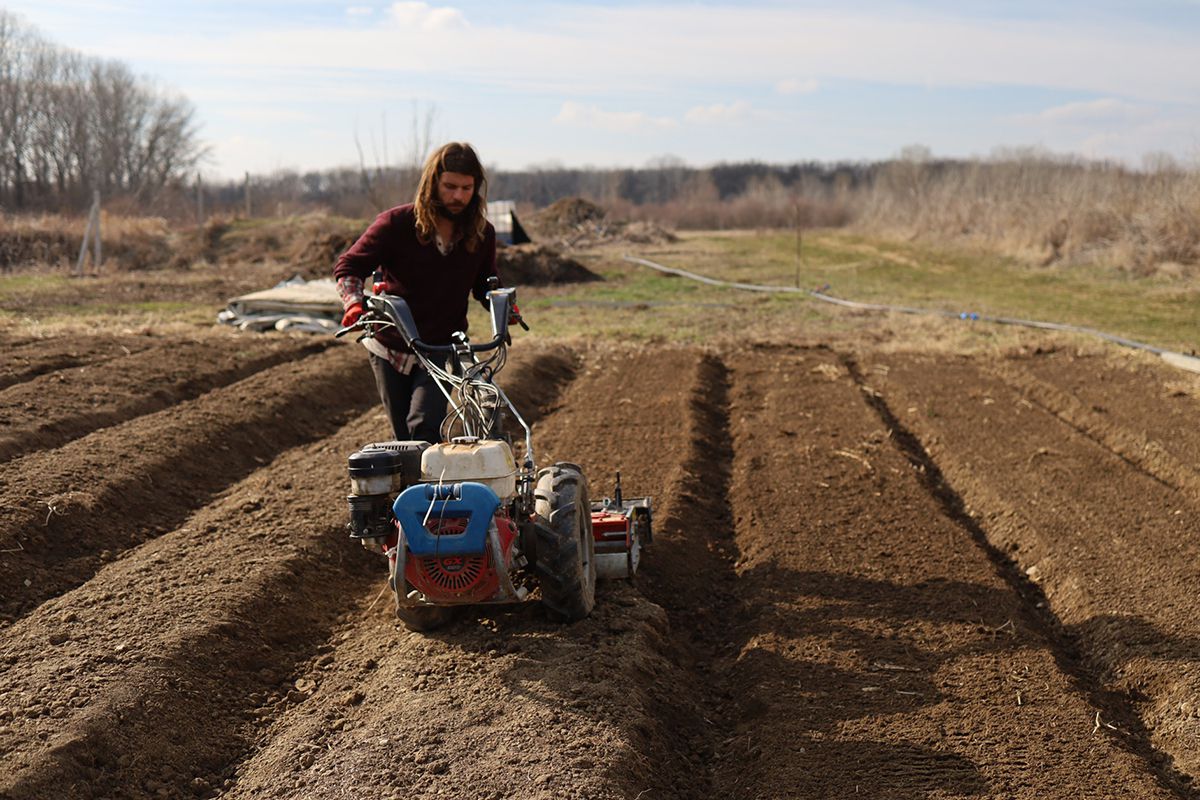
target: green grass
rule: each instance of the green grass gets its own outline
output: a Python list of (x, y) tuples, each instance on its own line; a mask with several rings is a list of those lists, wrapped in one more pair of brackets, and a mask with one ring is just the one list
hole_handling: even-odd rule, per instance
[[(834, 296), (867, 302), (1061, 322), (1093, 328), (1186, 352), (1197, 346), (1196, 332), (1200, 326), (1200, 286), (1190, 282), (1135, 278), (1123, 273), (1086, 268), (1036, 267), (989, 253), (935, 248), (916, 244), (872, 241), (841, 233), (811, 233), (805, 236), (802, 261), (797, 259), (795, 237), (791, 233), (688, 233), (677, 243), (645, 249), (637, 254), (664, 265), (730, 281), (827, 289)], [(712, 287), (662, 275), (640, 267), (626, 267), (613, 252), (587, 256), (584, 260), (608, 278), (603, 286), (581, 285), (564, 294), (537, 298), (532, 307), (540, 311), (553, 308), (556, 302), (578, 300), (689, 304), (726, 303), (725, 320), (696, 320), (668, 305), (654, 308), (661, 318), (651, 323), (616, 309), (605, 314), (579, 312), (576, 319), (551, 317), (551, 329), (568, 331), (586, 326), (599, 333), (627, 327), (631, 335), (693, 340), (747, 326), (751, 330), (771, 329), (773, 321), (789, 329), (797, 322), (837, 316), (839, 312), (814, 308), (816, 301), (786, 296), (763, 298), (754, 293)], [(846, 320), (833, 318), (828, 321), (837, 328)]]
[(0, 298), (8, 298), (32, 292), (46, 292), (60, 290), (66, 290), (71, 284), (72, 277), (63, 272), (45, 272), (40, 271), (5, 275), (0, 276)]
[[(825, 341), (837, 336), (890, 338), (923, 346), (952, 339), (956, 347), (1007, 347), (1026, 334), (1013, 327), (846, 310), (797, 294), (763, 294), (707, 285), (659, 273), (621, 260), (626, 252), (667, 265), (730, 281), (815, 288), (829, 284), (828, 293), (852, 300), (1067, 323), (1090, 327), (1186, 353), (1195, 348), (1200, 321), (1200, 284), (1186, 279), (1138, 278), (1111, 270), (1034, 266), (990, 253), (871, 239), (842, 232), (809, 232), (804, 236), (802, 261), (797, 259), (795, 235), (784, 232), (713, 232), (683, 234), (678, 242), (649, 246), (609, 246), (572, 254), (605, 280), (552, 287), (519, 287), (519, 301), (533, 332), (515, 331), (515, 337), (595, 339), (647, 342)], [(219, 274), (127, 273), (80, 280), (60, 271), (0, 275), (0, 321), (10, 324), (70, 322), (85, 318), (89, 325), (131, 324), (140, 319), (208, 326), (225, 299), (246, 289), (223, 288)], [(471, 328), (475, 340), (486, 339), (489, 322), (472, 301)]]

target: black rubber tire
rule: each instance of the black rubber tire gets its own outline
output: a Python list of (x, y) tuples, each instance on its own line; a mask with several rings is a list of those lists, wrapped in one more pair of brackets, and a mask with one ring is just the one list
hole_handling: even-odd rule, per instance
[(535, 494), (535, 510), (541, 524), (537, 529), (536, 568), (543, 604), (554, 617), (563, 621), (572, 622), (585, 618), (592, 612), (595, 602), (596, 572), (594, 557), (594, 543), (587, 483), (579, 466), (567, 463), (559, 463), (539, 472)]
[(438, 629), (452, 622), (456, 614), (457, 608), (446, 606), (429, 606), (407, 607), (397, 606), (396, 611), (397, 616), (408, 630), (415, 632), (426, 632)]
[[(459, 607), (455, 606), (399, 606), (400, 593), (395, 591), (394, 574), (391, 584), (396, 602), (396, 615), (408, 630), (415, 632), (425, 632), (435, 630), (452, 622), (457, 615)], [(406, 593), (411, 588), (406, 581), (400, 581)]]

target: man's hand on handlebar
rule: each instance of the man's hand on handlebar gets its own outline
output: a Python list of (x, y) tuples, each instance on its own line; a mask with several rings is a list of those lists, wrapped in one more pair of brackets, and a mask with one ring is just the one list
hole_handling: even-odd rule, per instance
[(529, 326), (524, 321), (517, 305), (515, 303), (510, 307), (508, 322), (509, 325), (518, 324), (526, 331), (530, 330)]
[(364, 307), (362, 302), (355, 302), (346, 308), (342, 319), (341, 326), (347, 328), (354, 325), (364, 313)]
[[(392, 326), (390, 322), (382, 319), (374, 310), (364, 308), (362, 303), (355, 303), (346, 309), (342, 321), (342, 327), (335, 333), (335, 337), (340, 338), (355, 331), (362, 331), (364, 337), (371, 337), (381, 325)], [(357, 340), (361, 341), (362, 336)]]

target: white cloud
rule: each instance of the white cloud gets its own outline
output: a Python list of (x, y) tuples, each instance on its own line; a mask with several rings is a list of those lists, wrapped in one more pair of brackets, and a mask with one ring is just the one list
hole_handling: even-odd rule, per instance
[(689, 122), (700, 124), (718, 124), (744, 121), (751, 113), (751, 105), (745, 101), (738, 101), (730, 104), (717, 104), (693, 107), (686, 112), (685, 119)]
[[(1159, 28), (1113, 29), (1092, 22), (994, 21), (907, 11), (863, 14), (837, 9), (824, 11), (809, 8), (709, 6), (686, 16), (673, 6), (604, 7), (597, 5), (552, 4), (537, 19), (472, 25), (458, 8), (408, 0), (389, 6), (391, 26), (368, 28), (287, 24), (213, 34), (182, 26), (154, 34), (131, 28), (89, 32), (89, 51), (125, 60), (138, 59), (157, 63), (254, 66), (311, 69), (400, 69), (424, 71), (439, 63), (447, 74), (520, 89), (553, 87), (579, 94), (668, 92), (682, 85), (726, 85), (755, 81), (784, 94), (819, 89), (816, 79), (778, 77), (823, 74), (840, 80), (935, 86), (1003, 85), (1073, 90), (1159, 102), (1192, 103), (1200, 93), (1200, 49), (1171, 30)], [(455, 35), (455, 57), (447, 64), (445, 35)], [(801, 32), (806, 46), (795, 46)]]
[(228, 110), (227, 115), (232, 119), (247, 123), (277, 125), (281, 128), (294, 124), (311, 124), (321, 120), (321, 114), (292, 108), (274, 107), (261, 107), (235, 107)]
[(593, 105), (589, 107), (571, 100), (563, 103), (559, 112), (552, 120), (558, 124), (604, 129), (610, 131), (627, 133), (644, 130), (663, 129), (677, 127), (676, 121), (667, 117), (655, 117), (639, 112), (605, 111)]
[(1072, 124), (1091, 124), (1120, 122), (1144, 118), (1153, 113), (1149, 108), (1113, 98), (1101, 98), (1094, 100), (1069, 103), (1044, 110), (1035, 115), (1037, 119), (1048, 122)]
[(820, 87), (819, 83), (815, 78), (801, 79), (790, 78), (778, 81), (775, 85), (776, 92), (783, 95), (806, 94), (810, 94), (816, 92)]
[(424, 2), (408, 0), (393, 3), (389, 11), (391, 18), (399, 25), (424, 31), (438, 31), (465, 27), (467, 23), (461, 11), (452, 7), (432, 7)]

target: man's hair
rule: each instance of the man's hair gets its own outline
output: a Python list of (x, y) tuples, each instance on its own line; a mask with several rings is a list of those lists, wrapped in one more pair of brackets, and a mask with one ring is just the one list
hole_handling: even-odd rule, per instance
[(486, 224), (486, 196), (487, 182), (482, 163), (469, 143), (451, 142), (437, 149), (427, 160), (420, 179), (414, 203), (417, 235), (422, 244), (428, 244), (435, 237), (438, 195), (437, 190), (438, 181), (444, 172), (451, 172), (472, 176), (475, 181), (475, 192), (457, 227), (463, 236), (463, 243), (468, 252), (475, 252), (484, 239)]

